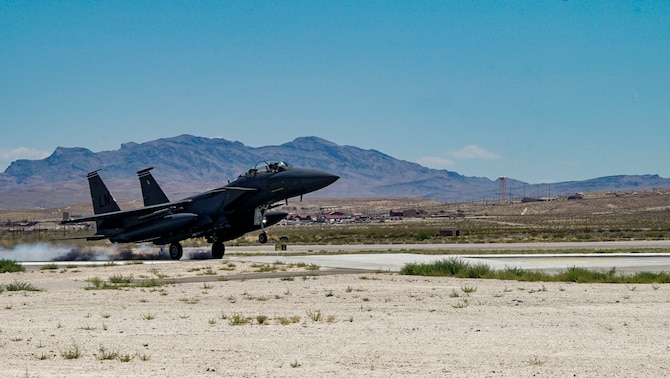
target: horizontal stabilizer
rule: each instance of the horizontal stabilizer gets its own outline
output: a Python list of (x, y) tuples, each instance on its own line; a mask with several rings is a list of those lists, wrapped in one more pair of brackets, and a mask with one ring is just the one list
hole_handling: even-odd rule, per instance
[(69, 219), (61, 221), (61, 224), (68, 224), (111, 219), (122, 219), (134, 216), (141, 217), (149, 214), (153, 214), (162, 209), (168, 209), (172, 210), (180, 208), (184, 205), (192, 202), (193, 201), (190, 199), (150, 206), (149, 206), (128, 210), (122, 210), (114, 212), (94, 215), (90, 216)]
[(110, 236), (104, 235), (91, 235), (87, 236), (73, 237), (64, 238), (60, 238), (50, 239), (53, 240), (59, 240), (57, 241), (66, 240), (81, 240), (94, 241), (107, 239)]

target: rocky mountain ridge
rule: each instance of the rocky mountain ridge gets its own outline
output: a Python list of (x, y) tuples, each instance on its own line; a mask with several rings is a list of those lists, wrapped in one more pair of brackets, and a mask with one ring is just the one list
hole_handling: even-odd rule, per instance
[[(252, 147), (223, 139), (181, 135), (176, 137), (160, 139), (144, 143), (124, 143), (119, 150), (95, 152), (80, 147), (70, 148), (58, 147), (50, 157), (39, 160), (19, 160), (12, 163), (0, 176), (0, 209), (42, 207), (58, 207), (89, 200), (86, 179), (86, 173), (100, 169), (100, 173), (116, 198), (141, 198), (135, 172), (146, 167), (155, 166), (154, 175), (171, 199), (178, 199), (192, 194), (224, 185), (260, 161), (283, 160), (295, 166), (325, 170), (342, 176), (338, 182), (310, 196), (336, 198), (399, 197), (420, 197), (447, 202), (471, 201), (485, 199), (499, 199), (499, 181), (481, 177), (469, 177), (451, 171), (431, 169), (414, 163), (397, 159), (378, 151), (339, 145), (317, 137), (302, 137), (277, 146)], [(670, 180), (656, 175), (625, 176), (621, 175), (581, 181), (574, 181), (544, 185), (532, 185), (507, 177), (507, 189), (513, 188), (512, 197), (521, 197), (521, 189), (530, 195), (559, 195), (585, 191), (617, 191), (650, 189), (670, 187)]]

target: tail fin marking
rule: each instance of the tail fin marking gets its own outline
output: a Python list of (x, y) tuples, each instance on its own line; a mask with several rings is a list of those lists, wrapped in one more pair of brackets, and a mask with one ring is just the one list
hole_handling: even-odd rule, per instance
[(94, 214), (102, 214), (116, 211), (120, 211), (119, 206), (98, 174), (98, 170), (88, 173), (87, 177), (89, 184)]

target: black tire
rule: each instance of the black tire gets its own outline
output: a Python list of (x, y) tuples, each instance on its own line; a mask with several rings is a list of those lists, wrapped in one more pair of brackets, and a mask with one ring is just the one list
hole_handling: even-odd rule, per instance
[(268, 237), (266, 233), (264, 232), (260, 234), (258, 239), (261, 244), (263, 244), (267, 243), (268, 239)]
[(215, 259), (222, 259), (225, 253), (225, 246), (223, 242), (217, 241), (212, 244), (212, 257)]
[(183, 254), (183, 249), (180, 243), (176, 242), (171, 244), (169, 248), (169, 252), (170, 258), (174, 260), (180, 260)]

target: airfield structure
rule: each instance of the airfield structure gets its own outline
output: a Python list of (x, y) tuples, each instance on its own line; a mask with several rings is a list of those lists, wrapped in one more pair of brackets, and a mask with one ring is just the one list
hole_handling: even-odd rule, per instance
[(506, 199), (506, 178), (505, 176), (501, 176), (499, 177), (500, 189), (499, 200), (501, 201), (505, 201)]

